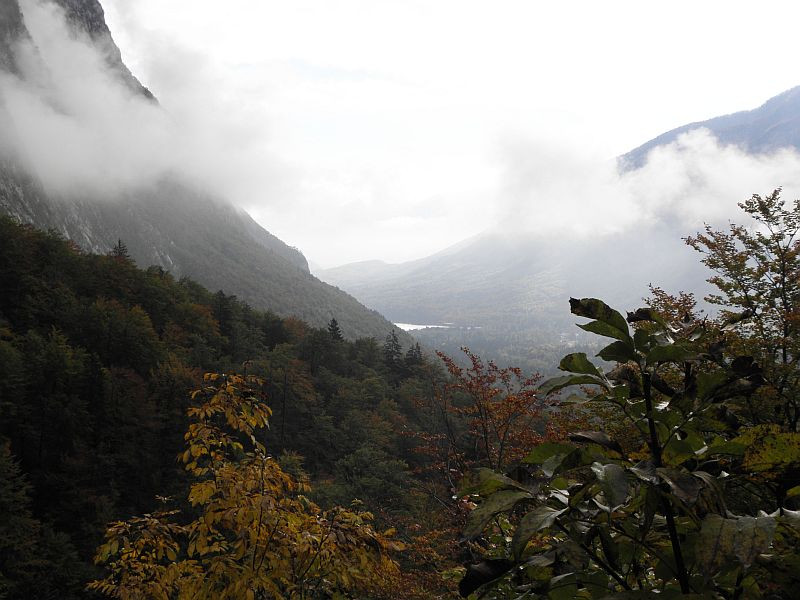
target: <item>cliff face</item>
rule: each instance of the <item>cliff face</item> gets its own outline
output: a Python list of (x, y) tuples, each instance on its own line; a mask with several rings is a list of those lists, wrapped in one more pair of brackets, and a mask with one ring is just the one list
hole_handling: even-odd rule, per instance
[[(150, 99), (154, 99), (153, 94), (145, 87), (137, 79), (123, 62), (120, 51), (113, 40), (111, 33), (105, 21), (105, 15), (102, 7), (98, 0), (52, 0), (63, 8), (70, 24), (78, 31), (87, 34), (94, 44), (103, 51), (107, 63), (114, 71), (119, 73), (121, 80), (132, 90), (142, 94)], [(18, 0), (6, 0), (14, 4)]]
[[(178, 276), (189, 276), (212, 290), (220, 289), (236, 295), (255, 307), (270, 310), (282, 316), (295, 316), (317, 326), (324, 326), (335, 317), (349, 338), (372, 336), (382, 339), (393, 329), (392, 324), (342, 291), (318, 280), (309, 273), (307, 261), (300, 251), (285, 244), (254, 221), (247, 213), (177, 177), (167, 176), (101, 195), (96, 192), (48, 192), (37, 177), (36, 158), (29, 156), (25, 164), (34, 163), (26, 172), (13, 152), (0, 155), (0, 211), (40, 228), (56, 230), (88, 251), (106, 253), (121, 239), (139, 266), (157, 265)], [(51, 0), (63, 8), (68, 24), (75, 34), (89, 38), (124, 86), (154, 102), (153, 96), (127, 69), (106, 25), (102, 7), (97, 0)], [(15, 52), (18, 40), (31, 37), (25, 26), (24, 9), (17, 0), (0, 0), (0, 70), (22, 77)], [(14, 122), (3, 116), (4, 79), (0, 77), (0, 140), (13, 138), (16, 128)], [(71, 152), (66, 145), (59, 152)]]
[(0, 69), (14, 73), (18, 73), (14, 51), (14, 45), (17, 40), (26, 35), (26, 30), (24, 24), (23, 17), (19, 6), (17, 0), (3, 0), (0, 4)]

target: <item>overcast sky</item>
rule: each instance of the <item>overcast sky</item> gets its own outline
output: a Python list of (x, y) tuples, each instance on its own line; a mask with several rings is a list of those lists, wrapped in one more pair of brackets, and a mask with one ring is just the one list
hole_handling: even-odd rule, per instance
[[(129, 67), (172, 113), (190, 112), (216, 132), (219, 151), (247, 157), (225, 182), (226, 192), (269, 230), (302, 250), (311, 261), (324, 267), (373, 258), (394, 262), (428, 255), (530, 207), (508, 199), (520, 178), (508, 174), (522, 168), (529, 183), (561, 170), (564, 180), (591, 179), (592, 165), (603, 164), (660, 133), (684, 123), (757, 106), (770, 97), (800, 83), (794, 64), (797, 53), (796, 28), (800, 11), (787, 2), (675, 1), (542, 2), (394, 1), (135, 0), (102, 0), (110, 27)], [(735, 202), (763, 189), (742, 189)], [(550, 179), (545, 190), (563, 187)]]

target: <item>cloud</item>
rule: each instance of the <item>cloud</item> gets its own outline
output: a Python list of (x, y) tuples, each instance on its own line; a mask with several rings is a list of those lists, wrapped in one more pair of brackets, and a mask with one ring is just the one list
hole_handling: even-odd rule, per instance
[(529, 140), (511, 139), (502, 144), (501, 155), (505, 166), (502, 185), (498, 192), (499, 227), (542, 236), (576, 237), (612, 235), (657, 224), (670, 224), (683, 234), (692, 233), (705, 222), (719, 225), (729, 220), (743, 220), (736, 204), (754, 193), (767, 194), (777, 187), (783, 187), (787, 198), (800, 195), (800, 156), (795, 149), (781, 149), (767, 154), (751, 155), (735, 145), (722, 145), (708, 129), (697, 129), (681, 135), (675, 142), (653, 149), (640, 169), (619, 172), (615, 161), (604, 160), (582, 149), (579, 144), (560, 145), (550, 140), (542, 143)]
[[(23, 75), (0, 74), (0, 144), (16, 153), (54, 195), (94, 195), (101, 198), (131, 197), (118, 192), (149, 186), (165, 177), (176, 177), (248, 209), (266, 228), (326, 266), (373, 258), (400, 261), (428, 255), (497, 223), (503, 231), (562, 237), (611, 235), (656, 223), (674, 223), (681, 234), (691, 233), (705, 221), (718, 222), (737, 216), (736, 201), (783, 185), (788, 197), (800, 192), (800, 158), (791, 150), (758, 157), (721, 145), (707, 132), (694, 132), (652, 153), (643, 169), (619, 174), (594, 120), (579, 123), (575, 111), (505, 104), (518, 95), (502, 83), (522, 81), (518, 73), (500, 68), (487, 83), (470, 70), (481, 66), (471, 54), (456, 61), (461, 74), (452, 86), (449, 58), (437, 57), (446, 76), (440, 81), (417, 60), (407, 64), (391, 43), (386, 56), (355, 51), (326, 62), (327, 52), (343, 51), (335, 42), (342, 35), (322, 21), (316, 25), (333, 37), (315, 47), (311, 33), (298, 42), (292, 31), (305, 13), (287, 21), (274, 17), (269, 35), (253, 33), (256, 24), (248, 23), (250, 45), (266, 37), (282, 52), (260, 56), (255, 48), (238, 62), (215, 43), (215, 51), (177, 39), (191, 29), (188, 25), (173, 36), (140, 20), (140, 4), (121, 2), (123, 29), (145, 47), (133, 68), (160, 99), (157, 105), (132, 92), (106, 63), (103, 50), (68, 29), (59, 8), (41, 0), (21, 0), (32, 41), (19, 44)], [(182, 23), (191, 6), (153, 3)], [(521, 133), (503, 136), (494, 165), (490, 160), (491, 145), (504, 129)], [(477, 95), (471, 76), (487, 95)], [(239, 24), (241, 14), (226, 16)]]
[[(5, 150), (16, 154), (52, 195), (91, 194), (100, 198), (112, 198), (120, 191), (147, 187), (165, 177), (178, 177), (218, 196), (246, 195), (256, 185), (265, 195), (282, 183), (280, 161), (271, 158), (262, 122), (223, 94), (208, 93), (208, 81), (187, 77), (183, 92), (176, 92), (159, 105), (132, 91), (106, 62), (104, 50), (67, 25), (62, 9), (53, 3), (39, 0), (20, 0), (30, 38), (16, 43), (21, 74), (0, 73), (0, 112)], [(191, 57), (201, 74), (203, 65), (199, 57)]]

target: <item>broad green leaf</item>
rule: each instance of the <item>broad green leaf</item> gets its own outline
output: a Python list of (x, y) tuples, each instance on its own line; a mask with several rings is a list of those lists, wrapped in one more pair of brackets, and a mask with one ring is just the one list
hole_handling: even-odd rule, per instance
[(734, 549), (735, 555), (745, 568), (749, 568), (757, 556), (767, 550), (772, 541), (777, 524), (775, 518), (769, 517), (739, 517), (737, 521), (736, 544)]
[(584, 404), (594, 398), (583, 395), (575, 394), (571, 394), (566, 398), (559, 398), (559, 405), (572, 404)]
[(586, 354), (581, 352), (582, 353), (572, 353), (565, 356), (561, 360), (558, 368), (563, 371), (574, 373), (593, 375), (598, 377), (602, 377), (602, 375), (598, 369), (589, 361)]
[(602, 550), (612, 568), (619, 571), (620, 569), (620, 555), (618, 542), (623, 540), (620, 536), (617, 541), (613, 539), (607, 527), (608, 526), (600, 526), (599, 533)]
[(470, 512), (463, 535), (465, 539), (470, 540), (477, 538), (483, 531), (486, 525), (496, 514), (507, 511), (514, 507), (517, 503), (523, 500), (532, 498), (531, 494), (527, 492), (515, 490), (502, 490), (493, 494), (481, 502), (479, 506)]
[(576, 573), (568, 573), (551, 578), (548, 596), (549, 600), (575, 600), (577, 592), (577, 577)]
[(772, 540), (777, 523), (773, 517), (741, 517), (728, 519), (716, 514), (709, 514), (704, 518), (695, 550), (697, 561), (706, 574), (710, 576), (734, 557), (747, 569), (758, 555), (767, 550)]
[(466, 476), (459, 491), (460, 495), (467, 495), (476, 494), (485, 497), (501, 489), (514, 489), (528, 491), (520, 483), (502, 474), (487, 468), (480, 468)]
[(791, 498), (800, 495), (800, 486), (796, 486), (791, 488), (786, 492), (786, 498)]
[(673, 494), (682, 501), (690, 505), (697, 501), (699, 494), (703, 487), (703, 482), (690, 473), (681, 471), (677, 469), (665, 468), (657, 468), (656, 472), (670, 487)]
[(573, 314), (593, 319), (607, 324), (623, 333), (629, 338), (628, 331), (628, 324), (624, 317), (618, 312), (600, 300), (593, 298), (586, 298), (580, 299), (570, 298), (570, 307)]
[(593, 321), (583, 324), (576, 324), (579, 328), (591, 333), (620, 340), (621, 342), (628, 343), (632, 348), (633, 342), (628, 331), (619, 329), (602, 321)]
[(638, 356), (628, 343), (621, 341), (616, 341), (602, 349), (602, 350), (596, 355), (604, 360), (611, 362), (625, 362), (638, 360)]
[(656, 483), (659, 481), (656, 469), (652, 462), (644, 460), (639, 462), (629, 469), (635, 476), (643, 481), (650, 483)]
[(685, 440), (678, 439), (677, 437), (673, 436), (664, 448), (662, 457), (665, 464), (671, 466), (675, 467), (679, 466), (689, 459), (695, 458), (695, 452), (692, 446)]
[(592, 471), (594, 472), (601, 484), (601, 488), (612, 510), (616, 507), (625, 503), (628, 496), (629, 485), (625, 471), (621, 466), (613, 463), (604, 465), (596, 462), (592, 466)]
[(459, 592), (462, 597), (467, 597), (484, 585), (493, 581), (503, 576), (514, 567), (514, 563), (507, 559), (487, 559), (475, 564), (469, 565), (464, 577), (459, 584)]
[(746, 448), (743, 467), (751, 472), (765, 472), (776, 471), (775, 476), (780, 476), (780, 471), (784, 470), (789, 467), (800, 465), (800, 433), (793, 433), (781, 432), (779, 425), (759, 425), (748, 429), (731, 442), (743, 444)]
[(698, 353), (691, 349), (678, 344), (670, 344), (668, 345), (661, 345), (654, 348), (647, 354), (646, 363), (650, 365), (660, 362), (676, 362), (680, 363), (698, 359)]
[(699, 373), (697, 376), (697, 398), (706, 401), (711, 400), (716, 392), (722, 387), (731, 381), (732, 378), (730, 374), (723, 370), (718, 370), (708, 373)]
[(528, 542), (533, 535), (539, 531), (550, 527), (554, 524), (557, 517), (567, 511), (567, 508), (558, 510), (543, 504), (532, 511), (527, 513), (521, 520), (514, 534), (511, 545), (513, 554), (516, 560), (519, 560)]
[(664, 319), (653, 309), (649, 307), (644, 307), (627, 313), (627, 322), (632, 323), (645, 321), (648, 322), (654, 322), (660, 325), (665, 329), (669, 330), (669, 327)]
[(637, 329), (634, 333), (634, 345), (636, 349), (640, 352), (645, 353), (649, 351), (653, 342), (652, 337), (646, 330), (642, 329)]
[(558, 455), (565, 456), (575, 448), (569, 444), (550, 442), (545, 442), (535, 447), (521, 462), (528, 464), (542, 464), (547, 460), (554, 456)]
[(543, 395), (547, 395), (573, 385), (597, 385), (608, 389), (607, 383), (602, 379), (598, 377), (586, 374), (578, 374), (576, 375), (568, 375), (560, 376), (549, 379), (540, 385), (538, 392)]
[[(589, 448), (576, 447), (568, 454), (561, 459), (558, 465), (553, 466), (553, 473), (563, 473), (578, 468), (590, 465), (600, 457), (597, 452)], [(543, 469), (547, 475), (547, 465), (543, 465)]]
[(581, 443), (595, 443), (607, 449), (612, 450), (620, 454), (624, 453), (620, 444), (615, 440), (611, 439), (608, 435), (603, 432), (597, 431), (582, 431), (569, 434), (569, 440)]

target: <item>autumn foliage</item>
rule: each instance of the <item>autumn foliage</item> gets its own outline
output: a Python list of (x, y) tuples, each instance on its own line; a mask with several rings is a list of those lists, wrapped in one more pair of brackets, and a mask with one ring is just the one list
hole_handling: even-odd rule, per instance
[(108, 569), (108, 577), (90, 584), (90, 588), (116, 598), (216, 598), (317, 598), (377, 590), (397, 573), (397, 566), (388, 554), (402, 546), (372, 529), (370, 513), (338, 507), (324, 512), (304, 495), (308, 488), (283, 471), (256, 436), (266, 426), (270, 412), (262, 398), (263, 381), (253, 376), (206, 374), (204, 387), (192, 393), (203, 402), (188, 411), (192, 422), (185, 436), (187, 447), (180, 459), (194, 479), (187, 497), (194, 510), (190, 517), (172, 509), (111, 524), (104, 543), (98, 550), (97, 561)]

